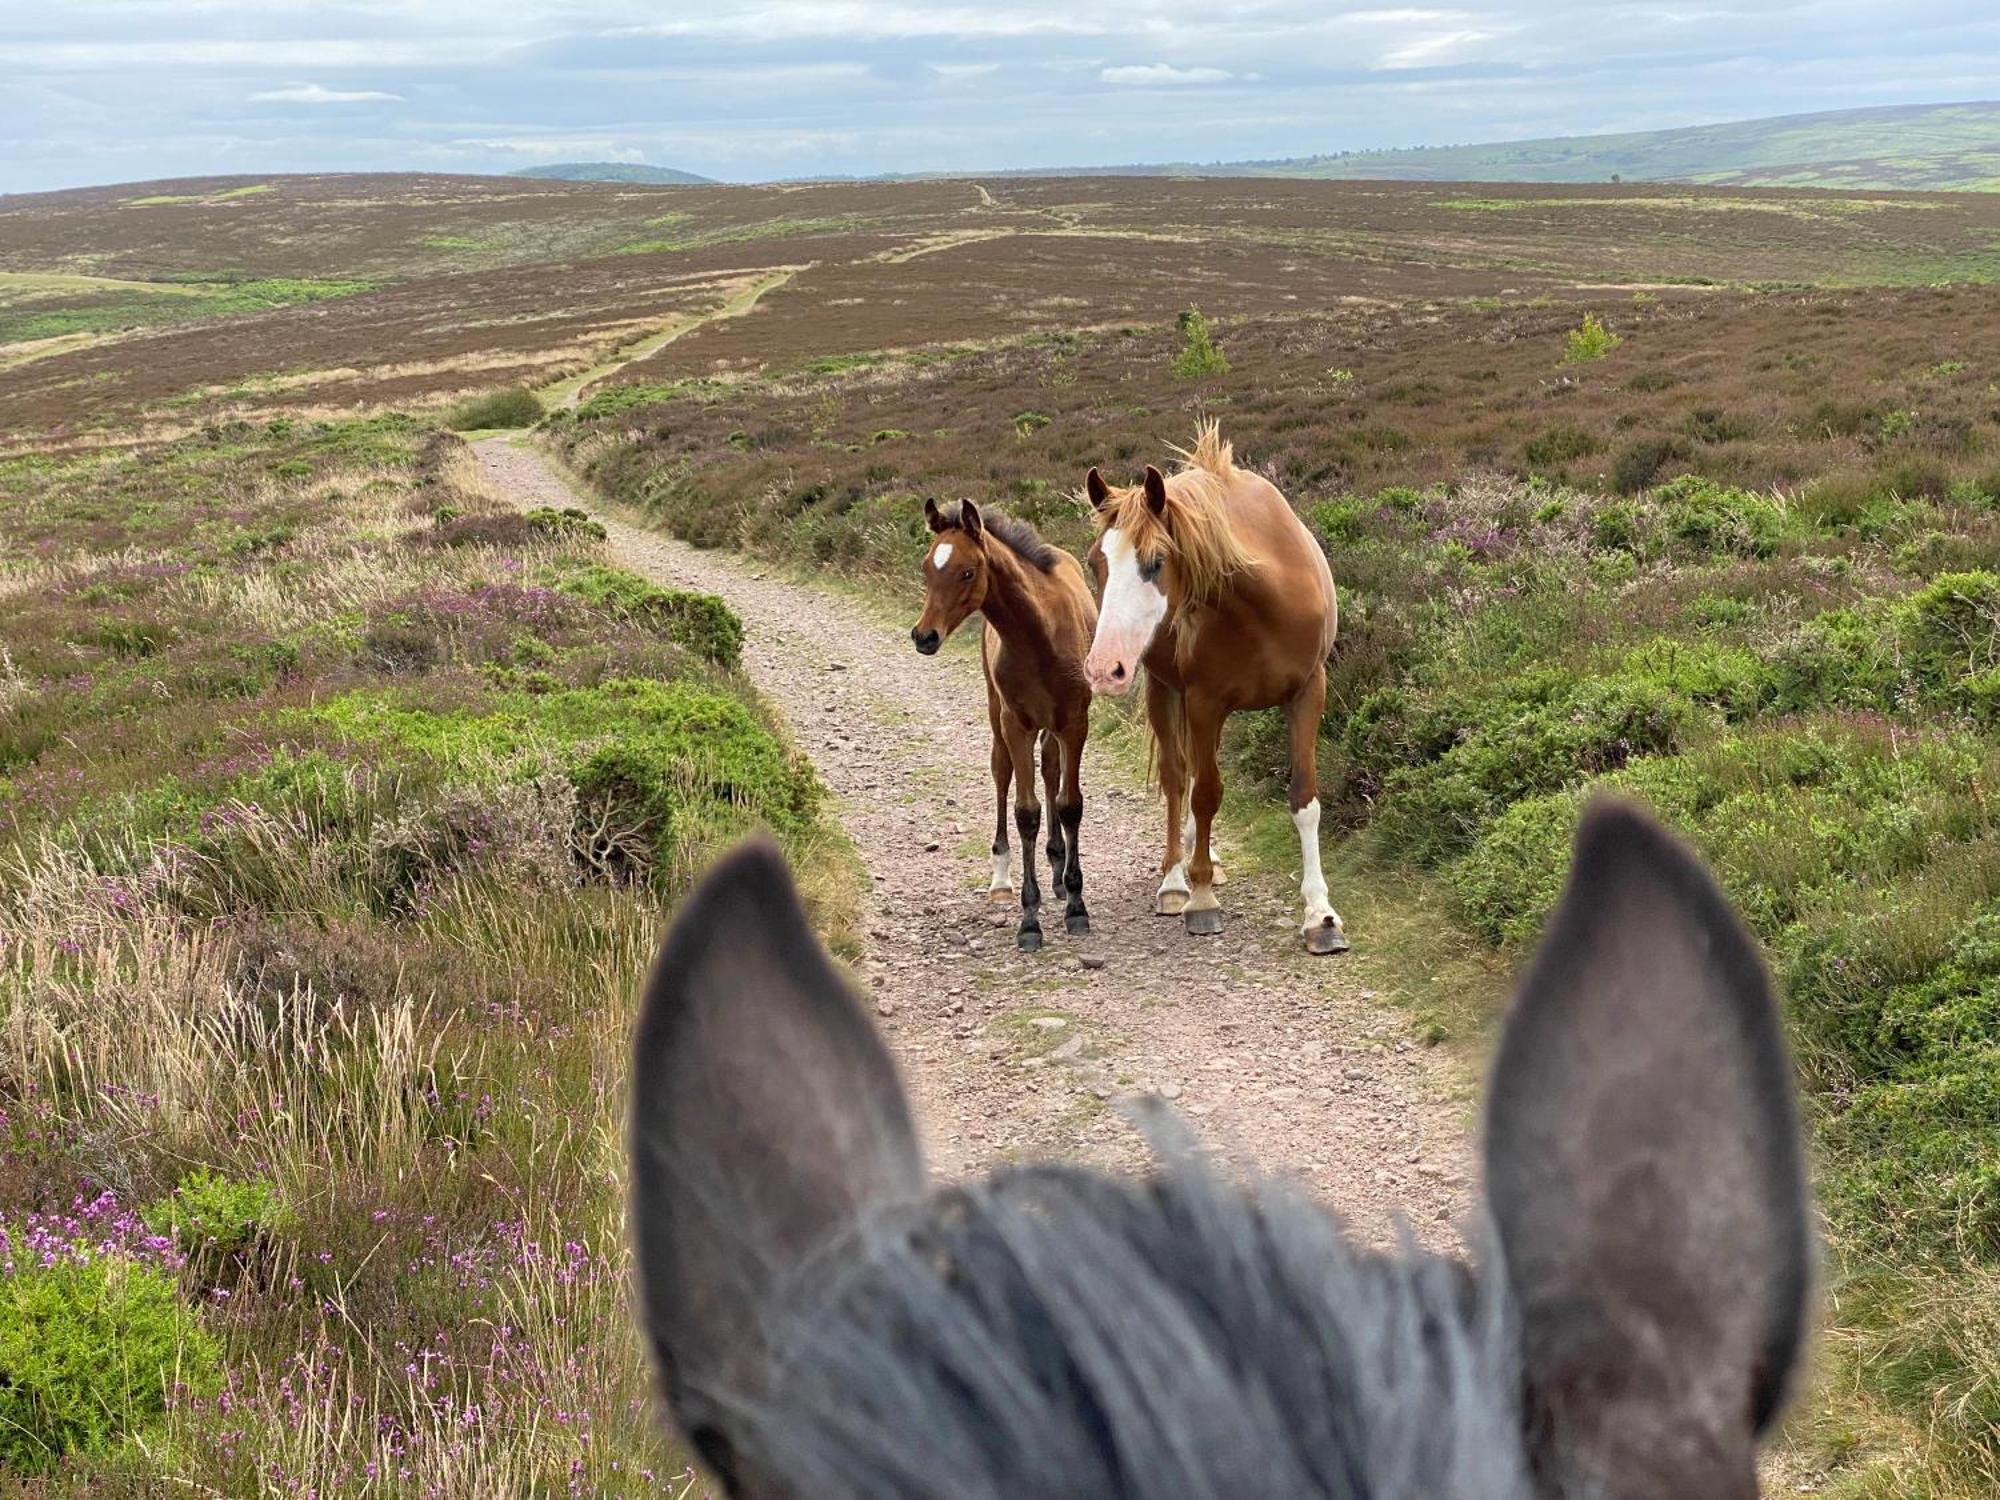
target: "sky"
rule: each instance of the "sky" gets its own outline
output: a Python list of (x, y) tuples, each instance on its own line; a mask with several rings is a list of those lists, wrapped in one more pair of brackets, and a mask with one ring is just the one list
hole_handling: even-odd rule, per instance
[(345, 170), (499, 171), (569, 160), (647, 161), (733, 181), (823, 175), (1241, 159), (1687, 125), (1811, 110), (1991, 98), (2000, 93), (2000, 8), (1990, 0), (1657, 0), (1509, 0), (1473, 6), (1313, 3), (1305, 0), (441, 0), (0, 0), (0, 193), (191, 175)]

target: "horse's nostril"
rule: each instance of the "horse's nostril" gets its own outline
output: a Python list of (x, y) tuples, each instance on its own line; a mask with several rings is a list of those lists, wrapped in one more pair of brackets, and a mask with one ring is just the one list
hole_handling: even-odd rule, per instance
[(1115, 664), (1112, 674), (1113, 680), (1118, 680), (1122, 681), (1126, 675), (1126, 669), (1123, 663)]

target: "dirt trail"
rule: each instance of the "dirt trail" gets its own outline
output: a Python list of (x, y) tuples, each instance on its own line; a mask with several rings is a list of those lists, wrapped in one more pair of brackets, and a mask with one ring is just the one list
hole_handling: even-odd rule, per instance
[(720, 594), (745, 620), (745, 665), (829, 784), (874, 884), (865, 915), (864, 981), (913, 1094), (934, 1168), (949, 1177), (1001, 1160), (1061, 1156), (1128, 1168), (1145, 1161), (1143, 1145), (1109, 1102), (1137, 1089), (1166, 1095), (1218, 1152), (1299, 1177), (1365, 1232), (1379, 1235), (1399, 1207), (1425, 1237), (1445, 1237), (1470, 1200), (1467, 1120), (1447, 1061), (1413, 1043), (1401, 1014), (1364, 998), (1339, 959), (1310, 959), (1297, 943), (1297, 878), (1236, 877), (1223, 891), (1231, 926), (1221, 938), (1197, 940), (1151, 910), (1162, 834), (1160, 802), (1107, 755), (1087, 757), (1082, 852), (1095, 934), (1080, 941), (1063, 935), (1059, 904), (1042, 953), (1022, 956), (1012, 944), (1016, 910), (987, 902), (992, 809), (984, 696), (975, 655), (962, 650), (922, 659), (894, 627), (849, 599), (770, 576), (753, 561), (694, 549), (621, 520), (574, 490), (540, 453), (496, 438), (476, 447), (494, 485), (521, 505), (585, 505), (605, 524), (620, 562), (660, 582)]

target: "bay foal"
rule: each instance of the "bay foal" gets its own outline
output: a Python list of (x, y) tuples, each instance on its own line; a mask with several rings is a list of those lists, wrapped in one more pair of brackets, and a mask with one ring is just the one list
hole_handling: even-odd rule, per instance
[(814, 937), (775, 849), (758, 845), (723, 862), (684, 907), (650, 979), (634, 1050), (631, 1217), (647, 1338), (679, 1428), (736, 1500), (1748, 1500), (1757, 1494), (1755, 1443), (1781, 1406), (1803, 1336), (1810, 1281), (1809, 1223), (1789, 1066), (1778, 1016), (1756, 949), (1697, 860), (1639, 812), (1600, 802), (1585, 813), (1567, 889), (1506, 1021), (1485, 1112), (1485, 1221), (1471, 1265), (1403, 1244), (1395, 1255), (1356, 1247), (1304, 1193), (1270, 1183), (1225, 1184), (1181, 1143), (1151, 1180), (1119, 1180), (1077, 1167), (1006, 1167), (980, 1182), (932, 1187), (890, 1054)]
[[(1291, 768), (1290, 807), (1302, 850), (1303, 941), (1316, 955), (1342, 952), (1349, 946), (1328, 892), (1320, 855), (1316, 742), (1326, 694), (1325, 663), (1336, 638), (1339, 610), (1325, 552), (1274, 484), (1234, 464), (1232, 449), (1210, 422), (1173, 477), (1149, 465), (1140, 486), (1114, 489), (1093, 467), (1084, 487), (1097, 516), (1098, 536), (1090, 555), (1104, 601), (1085, 671), (1092, 690), (1110, 695), (1126, 693), (1144, 666), (1147, 710), (1167, 812), (1166, 847), (1156, 909), (1163, 915), (1182, 914), (1189, 934), (1212, 935), (1224, 930), (1211, 845), (1212, 821), (1223, 797), (1218, 748), (1225, 720), (1233, 712), (1282, 706), (1288, 718)], [(1184, 849), (1183, 797), (1192, 813), (1192, 850)]]
[(1079, 769), (1088, 732), (1091, 695), (1082, 666), (1097, 619), (1085, 575), (1074, 558), (1043, 541), (1028, 523), (999, 514), (987, 518), (969, 498), (946, 510), (927, 499), (924, 510), (933, 539), (924, 562), (926, 605), (910, 636), (918, 651), (930, 656), (971, 613), (983, 615), (981, 650), (991, 729), (991, 766), (997, 802), (990, 895), (995, 901), (1012, 898), (1013, 884), (1007, 823), (1010, 784), (1021, 851), (1019, 948), (1031, 951), (1041, 946), (1040, 893), (1033, 856), (1043, 817), (1035, 786), (1037, 750), (1051, 814), (1047, 851), (1054, 890), (1067, 895), (1066, 928), (1073, 936), (1089, 933), (1078, 840), (1083, 808)]

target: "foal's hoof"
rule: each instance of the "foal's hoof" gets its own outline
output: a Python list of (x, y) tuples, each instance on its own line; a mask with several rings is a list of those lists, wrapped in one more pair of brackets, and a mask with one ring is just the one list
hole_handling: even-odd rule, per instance
[(1227, 878), (1222, 865), (1218, 862), (1214, 862), (1211, 884), (1216, 887), (1227, 885)]
[(1091, 930), (1090, 921), (1087, 911), (1069, 914), (1066, 918), (1066, 924), (1067, 932), (1072, 936), (1088, 936)]
[(1188, 892), (1180, 891), (1162, 890), (1158, 895), (1156, 901), (1156, 914), (1163, 916), (1178, 916), (1185, 913), (1190, 896)]
[(1023, 952), (1037, 952), (1043, 947), (1043, 935), (1039, 927), (1031, 929), (1024, 928), (1017, 932), (1017, 948)]
[(989, 902), (995, 904), (1013, 905), (1018, 904), (1018, 897), (1015, 888), (1011, 886), (990, 887), (987, 897)]
[(1222, 934), (1225, 926), (1224, 914), (1220, 907), (1186, 911), (1184, 917), (1186, 932), (1192, 936), (1212, 936)]
[(1332, 955), (1349, 951), (1350, 945), (1341, 927), (1330, 919), (1306, 928), (1304, 932), (1305, 945), (1308, 952), (1315, 955)]

